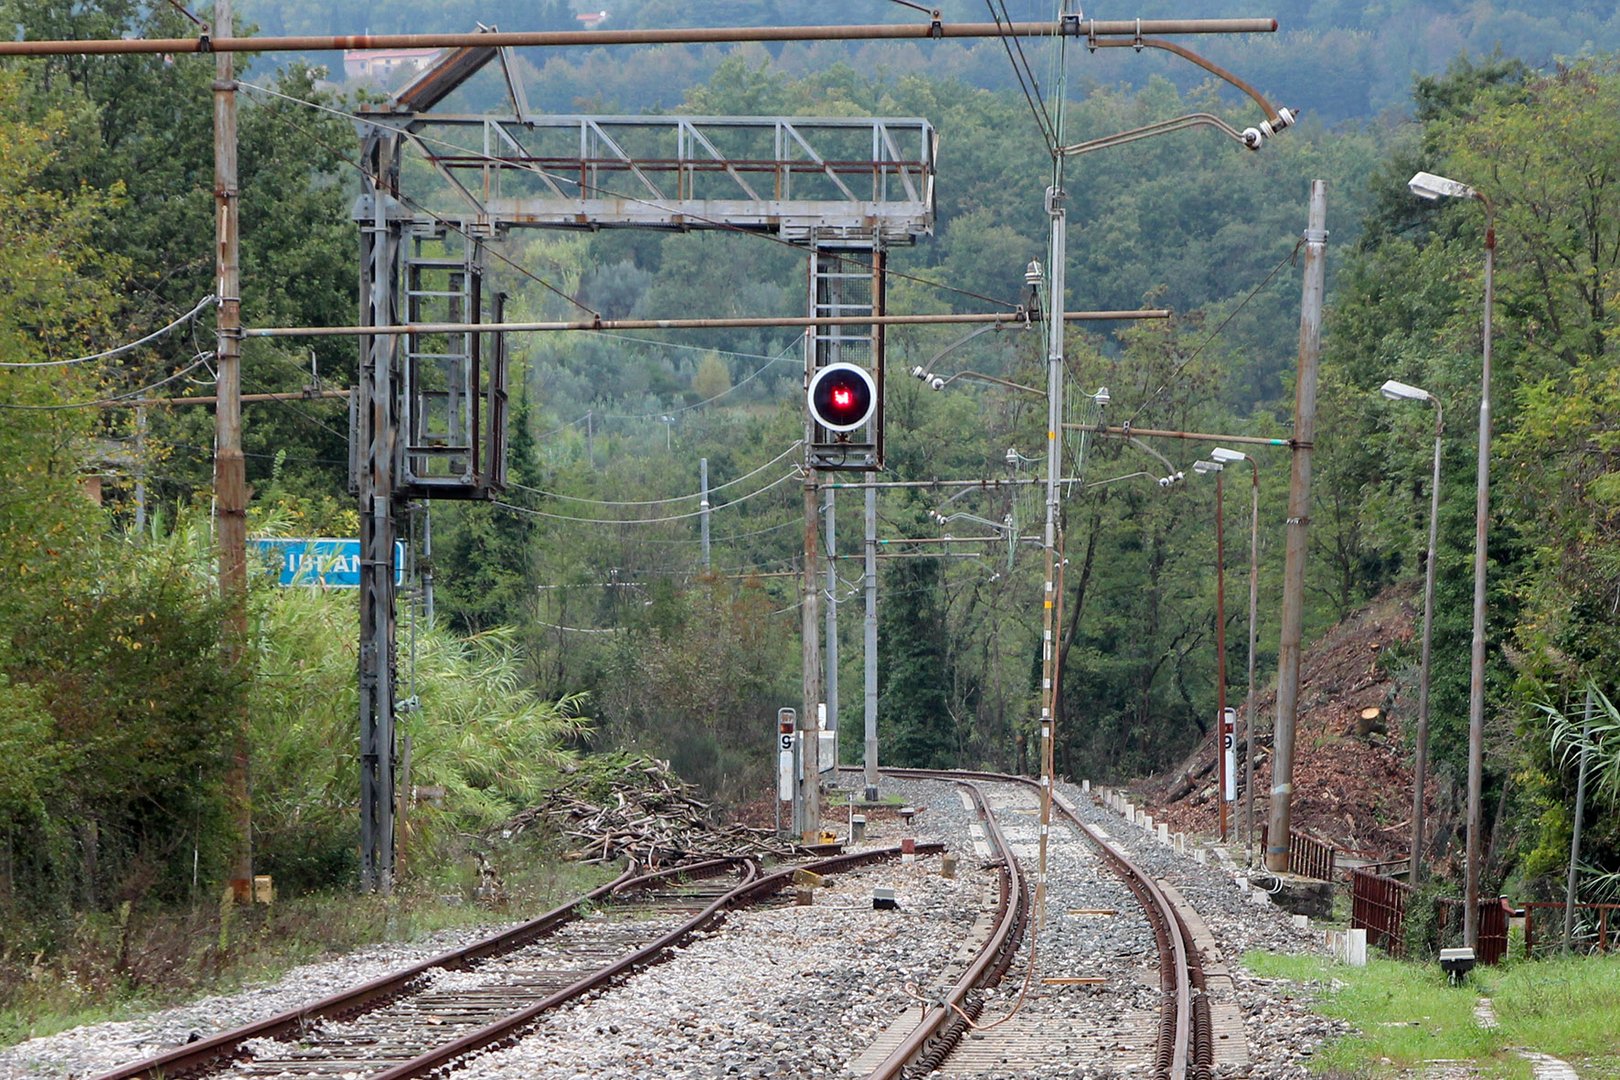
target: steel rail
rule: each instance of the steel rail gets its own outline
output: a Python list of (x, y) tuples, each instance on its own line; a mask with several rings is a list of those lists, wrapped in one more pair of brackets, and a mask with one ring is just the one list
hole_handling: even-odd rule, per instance
[[(1054, 791), (1052, 805), (1089, 839), (1141, 903), (1155, 934), (1161, 958), (1161, 979), (1164, 996), (1160, 1021), (1160, 1036), (1156, 1054), (1157, 1075), (1174, 1080), (1203, 1080), (1210, 1075), (1213, 1062), (1213, 1034), (1197, 950), (1178, 912), (1151, 877), (1136, 866), (1116, 846), (1080, 818), (1077, 807)], [(885, 768), (880, 771), (891, 776), (924, 779), (972, 780), (1021, 784), (1040, 791), (1040, 782), (1026, 777), (972, 770), (929, 770)]]
[(1111, 20), (1066, 19), (1059, 22), (1019, 22), (1006, 24), (932, 21), (894, 24), (733, 27), (576, 31), (490, 31), (486, 32), (235, 37), (162, 38), (0, 41), (0, 55), (206, 54), (220, 52), (336, 51), (412, 48), (491, 49), (501, 47), (545, 47), (857, 40), (907, 40), (953, 38), (1034, 38), (1063, 36), (1141, 40), (1144, 35), (1271, 33), (1278, 29), (1275, 18), (1239, 19)]
[(585, 906), (672, 875), (704, 876), (736, 863), (735, 859), (720, 859), (644, 874), (633, 862), (618, 877), (527, 922), (464, 947), (445, 952), (404, 969), (300, 1007), (177, 1048), (100, 1075), (96, 1080), (155, 1080), (199, 1073), (237, 1057), (243, 1044), (252, 1039), (274, 1039), (301, 1032), (320, 1019), (348, 1019), (383, 1006), (408, 993), (419, 980), (432, 970), (463, 968), (484, 959), (528, 945), (566, 923), (579, 918)]
[[(243, 1045), (251, 1039), (283, 1039), (297, 1036), (320, 1019), (349, 1020), (410, 994), (421, 979), (435, 968), (463, 968), (524, 946), (582, 915), (582, 907), (646, 888), (671, 877), (707, 877), (741, 864), (745, 878), (678, 928), (528, 1008), (408, 1062), (367, 1077), (371, 1080), (423, 1075), (464, 1054), (517, 1039), (540, 1013), (603, 985), (630, 970), (651, 964), (672, 945), (719, 921), (727, 909), (743, 906), (779, 891), (791, 881), (794, 867), (761, 876), (753, 859), (727, 857), (644, 874), (633, 864), (612, 881), (517, 927), (303, 1007), (148, 1058), (102, 1075), (96, 1080), (164, 1080), (216, 1072), (241, 1055)], [(834, 873), (899, 854), (899, 847), (828, 856), (807, 864), (817, 873)], [(942, 843), (917, 844), (917, 852), (928, 853), (944, 850)]]
[[(429, 1075), (458, 1058), (488, 1048), (510, 1045), (520, 1040), (542, 1013), (607, 984), (624, 973), (652, 963), (673, 946), (697, 932), (723, 920), (725, 911), (757, 901), (784, 888), (792, 879), (795, 868), (789, 868), (761, 877), (753, 877), (712, 902), (684, 925), (669, 932), (643, 948), (629, 954), (520, 1011), (411, 1060), (369, 1076), (365, 1080), (402, 1080)], [(900, 854), (899, 847), (838, 855), (810, 863), (806, 868), (822, 875)], [(942, 850), (943, 844), (917, 845), (917, 852)]]
[(1015, 956), (1028, 915), (1028, 893), (1021, 870), (981, 790), (976, 784), (961, 780), (961, 787), (970, 792), (998, 863), (998, 905), (994, 929), (970, 965), (945, 996), (943, 1006), (931, 1012), (925, 1007), (921, 1021), (899, 1046), (869, 1074), (868, 1080), (893, 1080), (910, 1072), (930, 1073), (944, 1061), (969, 1024), (963, 1015), (976, 1020), (984, 1003), (977, 992), (999, 982)]

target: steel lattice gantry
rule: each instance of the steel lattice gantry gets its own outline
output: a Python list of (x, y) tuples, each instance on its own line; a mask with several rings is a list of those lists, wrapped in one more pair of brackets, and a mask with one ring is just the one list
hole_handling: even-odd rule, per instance
[[(362, 888), (390, 891), (394, 876), (395, 598), (393, 559), (400, 505), (407, 499), (490, 498), (505, 486), (506, 352), (504, 334), (465, 327), (501, 321), (502, 295), (486, 286), (486, 248), (515, 227), (586, 229), (630, 227), (682, 230), (729, 229), (771, 234), (807, 248), (811, 314), (850, 317), (881, 313), (883, 250), (933, 231), (935, 131), (921, 119), (537, 115), (528, 109), (511, 50), (473, 46), (449, 51), (382, 108), (359, 114), (364, 179), (353, 213), (360, 232), (360, 323), (390, 330), (362, 337), (359, 384), (351, 398), (351, 480), (359, 500), (362, 549), (360, 695)], [(882, 327), (847, 324), (816, 329), (808, 338), (805, 373), (857, 350), (882, 378)], [(499, 59), (511, 112), (503, 116), (432, 114), (432, 109), (493, 59)], [(876, 423), (868, 442), (840, 445), (839, 460), (807, 454), (810, 467), (878, 467), (882, 454)]]

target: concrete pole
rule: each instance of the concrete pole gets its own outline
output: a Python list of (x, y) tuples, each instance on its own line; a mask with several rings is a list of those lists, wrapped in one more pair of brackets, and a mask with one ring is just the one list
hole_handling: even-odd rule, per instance
[(1325, 273), (1326, 219), (1326, 182), (1316, 179), (1311, 183), (1306, 242), (1293, 439), (1279, 651), (1278, 695), (1274, 730), (1273, 775), (1269, 815), (1269, 834), (1265, 859), (1266, 868), (1278, 873), (1287, 871), (1291, 820), (1292, 773), (1300, 671), (1307, 530), (1309, 520), (1311, 453), (1313, 448)]
[[(818, 620), (821, 583), (818, 574), (817, 471), (814, 466), (815, 423), (807, 408), (804, 428), (805, 476), (803, 488), (804, 558), (801, 589), (801, 650), (802, 666), (801, 707), (797, 719), (801, 762), (797, 783), (801, 838), (806, 844), (818, 840), (820, 817), (819, 790), (819, 740), (817, 713), (821, 698), (821, 657)], [(805, 335), (804, 392), (808, 396), (809, 384), (817, 363), (817, 334)], [(814, 313), (817, 297), (816, 269), (818, 254), (813, 246), (809, 252), (807, 283), (810, 309)]]
[(876, 488), (869, 479), (865, 491), (865, 550), (864, 581), (865, 595), (864, 642), (864, 768), (865, 796), (868, 801), (875, 801), (878, 795), (877, 658), (877, 584), (876, 553), (877, 545)]
[(700, 516), (702, 565), (705, 573), (711, 571), (710, 518), (711, 505), (709, 499), (708, 462), (706, 458), (700, 458)]
[(839, 646), (837, 631), (837, 592), (838, 584), (836, 560), (834, 491), (830, 488), (825, 491), (825, 504), (827, 609), (825, 619), (825, 658), (824, 681), (827, 716), (826, 727), (828, 731), (837, 732), (839, 703), (838, 680)]
[(1473, 599), (1473, 626), (1471, 652), (1466, 862), (1465, 879), (1464, 945), (1478, 951), (1478, 936), (1482, 830), (1481, 809), (1485, 648), (1487, 635), (1486, 591), (1487, 579), (1487, 539), (1489, 516), (1489, 459), (1491, 432), (1491, 369), (1495, 239), (1493, 206), (1488, 200), (1475, 193), (1485, 208), (1486, 217), (1481, 395), (1478, 428)]
[[(246, 601), (246, 490), (241, 421), (241, 346), (239, 212), (236, 87), (232, 53), (217, 53), (213, 91), (214, 119), (217, 306), (215, 347), (217, 370), (215, 497), (220, 588), (227, 605), (225, 633), (227, 665), (236, 669), (244, 663), (247, 628)], [(231, 887), (239, 902), (251, 902), (253, 869), (248, 718), (245, 706), (236, 720), (227, 785), (237, 837), (231, 864)], [(215, 0), (213, 36), (232, 37), (232, 0)]]
[(1226, 798), (1227, 776), (1225, 716), (1227, 695), (1226, 649), (1224, 607), (1224, 528), (1223, 485), (1224, 469), (1220, 469), (1215, 473), (1216, 487), (1217, 602), (1216, 615), (1217, 689), (1217, 753), (1219, 838), (1224, 843), (1228, 840), (1229, 813)]
[(1248, 865), (1253, 865), (1255, 853), (1254, 799), (1253, 794), (1254, 764), (1254, 732), (1256, 695), (1255, 674), (1255, 659), (1257, 638), (1259, 483), (1257, 463), (1252, 454), (1247, 456), (1251, 471), (1251, 542), (1248, 620), (1244, 782), (1245, 811), (1245, 840)]
[(1424, 879), (1425, 807), (1429, 732), (1433, 611), (1436, 576), (1437, 533), (1443, 429), (1443, 409), (1438, 397), (1429, 395), (1436, 408), (1436, 418), (1431, 483), (1431, 499), (1424, 595), (1424, 609), (1420, 659), (1419, 711), (1415, 751), (1411, 854), (1408, 882), (1415, 886)]

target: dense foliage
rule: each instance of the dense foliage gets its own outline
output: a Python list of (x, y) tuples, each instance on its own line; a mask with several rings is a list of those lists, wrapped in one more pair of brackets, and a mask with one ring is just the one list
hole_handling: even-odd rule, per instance
[[(1408, 77), (1514, 26), (1522, 42), (1546, 32), (1539, 8), (1406, 4), (1377, 21), (1327, 4), (1293, 5), (1300, 35), (1246, 51), (1208, 50), (1279, 98), (1320, 113), (1252, 155), (1205, 128), (1073, 158), (1067, 168), (1070, 308), (1169, 307), (1172, 319), (1069, 331), (1068, 417), (1157, 429), (1287, 437), (1297, 336), (1295, 257), (1308, 179), (1329, 180), (1332, 252), (1307, 620), (1317, 630), (1421, 570), (1432, 415), (1377, 399), (1386, 377), (1426, 386), (1446, 404), (1434, 752), (1455, 784), (1465, 749), (1483, 218), (1478, 204), (1418, 205), (1404, 186), (1417, 167), (1469, 179), (1492, 199), (1497, 244), (1488, 788), (1496, 881), (1509, 872), (1545, 887), (1569, 838), (1572, 726), (1586, 684), (1615, 699), (1620, 381), (1615, 375), (1620, 72), (1602, 56), (1546, 71), (1497, 57), (1418, 79), (1408, 120), (1323, 123), (1407, 103)], [(422, 706), (403, 720), (418, 782), (444, 791), (443, 803), (408, 814), (407, 851), (435, 859), (535, 796), (575, 743), (663, 756), (728, 804), (768, 791), (773, 711), (799, 701), (802, 340), (793, 329), (533, 335), (513, 339), (511, 487), (496, 503), (412, 509), (407, 530), (425, 563), (430, 532), (439, 621), (402, 606), (401, 675)], [(74, 910), (184, 899), (216, 880), (232, 838), (221, 792), (227, 716), (253, 716), (255, 844), (264, 866), (292, 889), (348, 882), (354, 864), (355, 611), (346, 597), (254, 586), (252, 680), (223, 676), (205, 511), (213, 432), (205, 410), (72, 407), (150, 387), (207, 393), (207, 319), (126, 355), (79, 365), (0, 368), (0, 560), (0, 830), (5, 916), (30, 916), (41, 948)], [(1027, 769), (1038, 744), (1042, 494), (1034, 485), (1045, 441), (1042, 338), (1038, 321), (1023, 331), (911, 326), (888, 335), (887, 479), (924, 485), (880, 495), (879, 729), (887, 761)], [(138, 337), (190, 310), (211, 288), (210, 66), (183, 58), (54, 59), (0, 69), (0, 360), (13, 365), (74, 358)], [(634, 65), (595, 52), (550, 58), (529, 71), (539, 107), (758, 114), (923, 116), (940, 130), (937, 236), (891, 256), (888, 307), (897, 313), (1014, 310), (1029, 260), (1044, 257), (1050, 159), (996, 42), (872, 53), (827, 46), (655, 51)], [(1058, 767), (1113, 779), (1165, 766), (1202, 737), (1215, 710), (1214, 483), (1188, 468), (1202, 446), (1068, 435), (1064, 492)], [(350, 323), (354, 315), (353, 134), (318, 70), (294, 65), (243, 87), (243, 311), (253, 325)], [(804, 252), (773, 238), (721, 232), (512, 233), (493, 276), (514, 320), (802, 313)], [(343, 408), (314, 401), (250, 407), (246, 436), (255, 528), (287, 534), (353, 534)], [(1102, 59), (1134, 81), (1071, 85), (1070, 142), (1208, 109), (1243, 127), (1253, 105), (1122, 49)], [(825, 599), (840, 604), (840, 730), (863, 726), (858, 493), (841, 489), (821, 546), (838, 553)], [(103, 0), (79, 5), (0, 3), (6, 18), (34, 38), (186, 32), (172, 6)], [(1287, 460), (1260, 449), (1260, 677), (1274, 668)], [(249, 392), (353, 378), (353, 344), (327, 337), (308, 349), (250, 341), (243, 362)], [(1248, 474), (1225, 474), (1228, 672), (1242, 672)], [(405, 3), (248, 10), (268, 31), (313, 32), (331, 20), (451, 19), (454, 10)], [(689, 6), (649, 1), (613, 12), (618, 26), (693, 19)], [(705, 21), (798, 18), (789, 4), (708, 5)], [(1620, 868), (1613, 814), (1587, 831), (1592, 866)], [(496, 11), (518, 25), (570, 24), (571, 5)], [(1614, 31), (1611, 12), (1568, 9), (1595, 43)], [(824, 20), (910, 16), (841, 2), (817, 10)], [(1017, 481), (981, 491), (925, 486), (960, 477)], [(915, 365), (956, 378), (940, 393), (903, 374)], [(89, 475), (106, 477), (99, 509), (79, 493)]]

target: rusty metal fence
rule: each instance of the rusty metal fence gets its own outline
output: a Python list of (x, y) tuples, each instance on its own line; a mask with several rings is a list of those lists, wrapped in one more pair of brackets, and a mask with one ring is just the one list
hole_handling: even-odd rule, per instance
[[(1538, 948), (1543, 954), (1561, 949), (1564, 945), (1562, 922), (1564, 902), (1528, 902), (1524, 904), (1525, 918), (1525, 953), (1527, 957), (1535, 955)], [(1620, 903), (1582, 903), (1575, 905), (1576, 917), (1570, 946), (1580, 952), (1609, 952), (1616, 946), (1610, 932), (1611, 914), (1620, 909)], [(1550, 917), (1543, 919), (1547, 926), (1538, 939), (1536, 914), (1537, 910), (1550, 912)]]
[[(1366, 929), (1369, 945), (1381, 946), (1391, 957), (1406, 956), (1405, 916), (1414, 890), (1407, 883), (1357, 868), (1352, 871), (1352, 927)], [(1480, 963), (1496, 964), (1507, 955), (1510, 908), (1502, 899), (1479, 900), (1479, 933), (1476, 954)], [(1451, 898), (1436, 899), (1436, 926), (1443, 939), (1448, 930), (1460, 930), (1464, 901)]]
[[(1294, 830), (1289, 831), (1288, 872), (1323, 881), (1333, 881), (1336, 871), (1336, 848)], [(1268, 850), (1269, 825), (1261, 824), (1261, 850)]]
[(1372, 873), (1360, 868), (1351, 871), (1352, 889), (1352, 927), (1366, 929), (1369, 945), (1381, 947), (1391, 956), (1399, 958), (1405, 955), (1404, 922), (1407, 901), (1413, 890), (1406, 883)]

